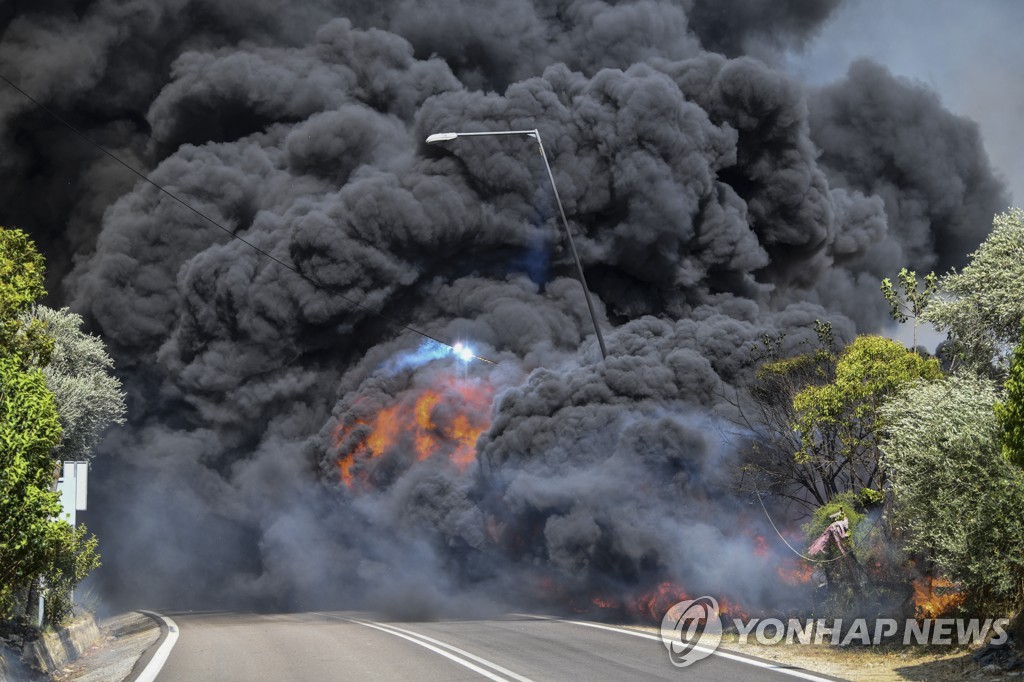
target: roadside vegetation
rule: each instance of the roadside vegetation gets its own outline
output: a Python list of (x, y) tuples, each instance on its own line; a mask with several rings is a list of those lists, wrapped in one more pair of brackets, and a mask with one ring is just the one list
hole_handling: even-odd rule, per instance
[(44, 261), (27, 235), (19, 230), (0, 228), (0, 623), (27, 620), (34, 612), (40, 591), (45, 601), (45, 624), (58, 625), (72, 615), (71, 590), (99, 565), (96, 539), (84, 526), (74, 527), (60, 518), (60, 502), (55, 486), (63, 460), (88, 460), (102, 430), (111, 423), (121, 423), (125, 407), (119, 381), (111, 374), (112, 364), (100, 340), (81, 331), (82, 319), (68, 310), (52, 310), (37, 303), (44, 295)]
[(765, 337), (759, 345), (760, 365), (746, 397), (743, 426), (754, 435), (743, 481), (756, 494), (775, 498), (804, 520), (805, 550), (841, 521), (805, 562), (822, 583), (820, 607), (833, 615), (932, 617), (955, 614), (1019, 618), (1024, 601), (1024, 352), (1024, 212), (1016, 208), (995, 218), (992, 232), (961, 271), (919, 278), (915, 272), (902, 270), (895, 283), (886, 279), (880, 285), (896, 322), (914, 324), (914, 346), (922, 321), (947, 334), (936, 355), (876, 336), (859, 336), (839, 351), (828, 322), (817, 322), (817, 344), (783, 357), (784, 338)]

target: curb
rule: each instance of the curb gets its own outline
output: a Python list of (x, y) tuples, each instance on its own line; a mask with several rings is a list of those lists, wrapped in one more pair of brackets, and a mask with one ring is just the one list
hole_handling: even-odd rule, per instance
[(87, 649), (98, 641), (101, 637), (99, 629), (92, 615), (90, 613), (85, 619), (53, 632), (43, 633), (38, 640), (32, 642), (25, 647), (22, 654), (22, 660), (47, 674), (60, 670), (76, 659)]
[(138, 659), (124, 682), (153, 682), (161, 670), (176, 642), (179, 635), (178, 627), (172, 619), (152, 611), (139, 610), (138, 612), (154, 620), (158, 625), (161, 631), (160, 637), (154, 645), (150, 646), (142, 656)]

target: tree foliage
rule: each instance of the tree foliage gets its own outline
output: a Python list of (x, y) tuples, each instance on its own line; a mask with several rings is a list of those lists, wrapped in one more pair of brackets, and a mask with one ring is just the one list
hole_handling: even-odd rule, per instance
[(805, 462), (797, 462), (794, 455), (800, 444), (799, 433), (792, 428), (798, 418), (793, 403), (794, 397), (807, 386), (824, 383), (833, 380), (837, 355), (830, 325), (826, 322), (816, 321), (817, 345), (806, 352), (790, 357), (779, 357), (784, 337), (765, 336), (752, 350), (764, 359), (748, 391), (749, 405), (745, 407), (738, 402), (741, 416), (740, 425), (754, 436), (749, 461), (745, 466), (744, 480), (751, 482), (755, 492), (765, 492), (790, 500), (810, 510), (828, 502), (827, 493), (819, 483), (816, 471)]
[(20, 230), (0, 228), (0, 356), (16, 358), (24, 367), (45, 365), (49, 360), (53, 342), (46, 334), (41, 322), (25, 323), (22, 316), (37, 299), (45, 295), (44, 280), (44, 261), (27, 235)]
[(43, 321), (28, 317), (29, 308), (44, 292), (42, 258), (26, 235), (20, 231), (0, 228), (0, 396), (0, 616), (9, 614), (19, 598), (42, 576), (49, 576), (60, 586), (71, 585), (68, 581), (96, 564), (95, 540), (56, 519), (60, 509), (58, 494), (52, 490), (57, 463), (52, 455), (62, 436), (57, 402), (48, 388), (43, 369), (51, 358), (54, 345)]
[(932, 380), (941, 376), (938, 360), (924, 358), (891, 340), (876, 336), (859, 336), (839, 354), (829, 347), (831, 339), (819, 329), (820, 346), (811, 352), (767, 363), (761, 367), (751, 394), (760, 412), (756, 430), (756, 461), (747, 468), (766, 482), (767, 489), (800, 502), (812, 510), (827, 504), (846, 492), (879, 491), (885, 485), (886, 473), (880, 464), (881, 438), (885, 423), (879, 411), (887, 396), (908, 382), (918, 379)]
[(900, 323), (904, 323), (913, 318), (913, 347), (917, 348), (917, 331), (920, 318), (937, 291), (938, 285), (938, 277), (932, 272), (925, 276), (922, 288), (918, 282), (916, 272), (902, 268), (899, 273), (898, 280), (901, 292), (897, 291), (889, 278), (882, 279), (881, 290), (885, 298), (890, 305), (890, 314), (894, 320)]
[(45, 598), (45, 610), (49, 623), (61, 623), (73, 615), (72, 591), (89, 573), (101, 564), (97, 550), (98, 540), (83, 526), (73, 527), (68, 523), (62, 521), (49, 525), (50, 557), (43, 575), (46, 587)]
[(56, 453), (62, 460), (80, 460), (88, 458), (102, 431), (111, 423), (123, 423), (124, 399), (119, 380), (111, 374), (113, 362), (107, 354), (101, 339), (81, 331), (82, 318), (68, 309), (55, 310), (42, 306), (35, 306), (25, 315), (26, 323), (40, 322), (54, 343), (50, 362), (43, 369), (47, 387), (54, 394), (64, 435)]
[(970, 264), (959, 273), (951, 272), (938, 281), (941, 296), (922, 313), (922, 319), (933, 323), (937, 329), (948, 332), (955, 363), (984, 373), (999, 372), (1005, 369), (1006, 356), (1018, 340), (1024, 312), (1024, 212), (1016, 208), (995, 217), (991, 234), (971, 256)]
[(1003, 454), (1006, 459), (1019, 467), (1024, 467), (1024, 324), (1022, 324), (1021, 341), (1015, 347), (1004, 388), (1003, 400), (995, 404), (994, 409), (1000, 431), (1000, 440)]
[(886, 398), (907, 382), (919, 379), (935, 380), (942, 375), (937, 359), (925, 359), (896, 342), (879, 336), (858, 336), (841, 354), (836, 365), (834, 380), (825, 384), (807, 386), (794, 397), (794, 407), (798, 415), (794, 426), (800, 434), (800, 445), (796, 452), (797, 462), (809, 462), (821, 474), (823, 483), (836, 493), (848, 490), (881, 489), (885, 482), (885, 471), (880, 465), (880, 451), (884, 420), (879, 411)]
[(59, 441), (61, 433), (54, 399), (47, 389), (41, 371), (24, 369), (16, 356), (0, 357), (0, 491), (0, 613), (7, 611), (19, 591), (28, 588), (35, 579), (46, 570), (51, 556), (50, 527), (59, 511), (58, 494), (50, 490), (54, 469), (50, 453)]
[[(852, 548), (854, 547), (853, 539), (858, 535), (867, 516), (864, 512), (864, 505), (860, 495), (852, 491), (847, 491), (837, 496), (829, 502), (815, 509), (810, 518), (802, 527), (806, 542), (810, 544), (828, 528), (839, 515), (846, 518), (849, 524), (849, 540), (847, 544)], [(832, 558), (839, 552), (831, 542), (826, 549), (825, 558)]]
[(48, 531), (52, 518), (59, 512), (58, 495), (50, 490), (54, 469), (51, 452), (60, 439), (61, 431), (54, 398), (46, 387), (44, 375), (32, 365), (48, 358), (52, 347), (39, 324), (25, 324), (22, 315), (36, 299), (44, 293), (42, 259), (27, 236), (20, 231), (0, 229), (0, 397), (0, 612), (9, 609), (17, 592), (27, 587), (47, 566), (50, 547)]
[(968, 593), (975, 608), (998, 606), (1019, 608), (1024, 591), (1024, 518), (1019, 511), (1024, 507), (1024, 474), (1000, 455), (999, 428), (993, 408), (998, 393), (994, 381), (968, 373), (949, 377), (939, 382), (919, 382), (898, 393), (880, 410), (887, 422), (884, 463), (890, 468), (895, 501), (895, 523), (904, 531), (909, 550), (929, 555), (945, 575), (959, 582)]

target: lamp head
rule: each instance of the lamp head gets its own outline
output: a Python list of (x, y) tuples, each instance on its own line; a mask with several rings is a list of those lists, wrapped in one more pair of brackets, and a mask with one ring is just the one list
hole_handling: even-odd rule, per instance
[(446, 132), (442, 133), (436, 133), (429, 136), (425, 141), (429, 144), (433, 144), (452, 140), (458, 137), (458, 133), (450, 132)]

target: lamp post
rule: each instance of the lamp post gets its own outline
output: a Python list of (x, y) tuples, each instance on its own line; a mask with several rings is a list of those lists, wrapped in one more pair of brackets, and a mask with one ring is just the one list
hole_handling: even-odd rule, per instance
[(448, 132), (432, 134), (425, 141), (430, 144), (452, 141), (459, 137), (513, 135), (523, 135), (531, 137), (537, 140), (540, 153), (545, 165), (571, 252), (577, 268), (579, 278), (592, 321), (603, 359), (608, 357), (605, 342), (599, 326), (591, 296), (585, 278), (584, 271), (577, 252), (572, 234), (560, 199), (551, 168), (538, 129), (526, 130), (475, 132)]

